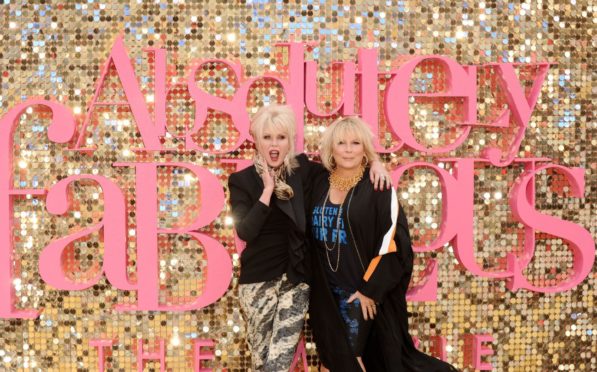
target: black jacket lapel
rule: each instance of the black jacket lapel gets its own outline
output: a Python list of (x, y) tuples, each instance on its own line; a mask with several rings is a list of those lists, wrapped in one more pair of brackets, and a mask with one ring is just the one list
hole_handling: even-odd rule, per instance
[(259, 194), (261, 194), (263, 190), (264, 186), (263, 181), (261, 177), (257, 172), (257, 170), (255, 166), (253, 164), (252, 169), (252, 174), (256, 183), (260, 186), (259, 190)]
[[(300, 179), (295, 172), (293, 175), (287, 178), (287, 184), (292, 188), (294, 192), (294, 196), (289, 200), (283, 200), (277, 199), (276, 202), (278, 206), (295, 224), (300, 230), (304, 231), (304, 214), (296, 213), (296, 199), (302, 196), (302, 189)], [(299, 216), (303, 215), (302, 228), (297, 219), (297, 215)]]
[(305, 206), (304, 196), (303, 194), (302, 179), (298, 173), (293, 173), (287, 180), (288, 185), (292, 187), (294, 194), (293, 198), (290, 200), (293, 210), (294, 217), (293, 219), (299, 230), (304, 232), (306, 225), (305, 212), (304, 214)]

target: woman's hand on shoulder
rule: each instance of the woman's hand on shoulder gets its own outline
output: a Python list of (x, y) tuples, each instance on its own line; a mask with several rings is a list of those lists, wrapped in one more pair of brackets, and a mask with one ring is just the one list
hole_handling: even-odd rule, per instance
[(390, 176), (383, 163), (378, 160), (376, 160), (371, 163), (370, 175), (370, 179), (374, 186), (374, 190), (379, 190), (390, 189), (392, 186), (392, 181)]
[(377, 314), (377, 309), (376, 304), (374, 300), (364, 295), (358, 291), (354, 292), (346, 302), (350, 303), (357, 299), (359, 300), (364, 319), (366, 320), (373, 319)]

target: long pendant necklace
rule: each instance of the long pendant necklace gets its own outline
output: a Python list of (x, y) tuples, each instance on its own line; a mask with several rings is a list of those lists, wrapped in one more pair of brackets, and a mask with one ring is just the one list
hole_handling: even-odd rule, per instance
[[(328, 264), (333, 273), (337, 271), (339, 267), (340, 255), (339, 233), (340, 229), (340, 220), (343, 209), (344, 202), (342, 202), (339, 207), (337, 216), (336, 221), (336, 241), (333, 242), (332, 247), (328, 247), (327, 240), (327, 233), (323, 239), (324, 243), (325, 251)], [(329, 189), (325, 197), (321, 212), (321, 223), (323, 228), (325, 226), (324, 221), (324, 213), (328, 199), (329, 199), (330, 191)], [(330, 253), (337, 248), (336, 266), (332, 266), (330, 257)], [(333, 229), (332, 231), (332, 237), (333, 235)]]
[(347, 225), (349, 230), (349, 234), (352, 238), (353, 243), (355, 251), (356, 251), (358, 259), (364, 274), (366, 270), (365, 271), (365, 266), (361, 257), (356, 241), (350, 221), (350, 207), (353, 194), (351, 191), (349, 202), (348, 200), (346, 215), (347, 213)]
[[(326, 250), (326, 257), (328, 265), (333, 272), (337, 272), (339, 267), (340, 255), (339, 233), (340, 225), (340, 219), (343, 209), (344, 201), (339, 205), (338, 215), (336, 221), (336, 242), (334, 242), (331, 248), (327, 246), (327, 241), (324, 237), (324, 246)], [(365, 266), (359, 251), (350, 222), (349, 212), (354, 191), (354, 187), (347, 197), (348, 201), (347, 206), (347, 225), (349, 229), (349, 235), (351, 235), (354, 247), (356, 251), (359, 262), (364, 273), (365, 271)], [(321, 218), (322, 228), (324, 225), (324, 212), (331, 191), (328, 190), (322, 207)], [(338, 248), (335, 268), (332, 264), (330, 257), (330, 252), (333, 252), (337, 248)]]

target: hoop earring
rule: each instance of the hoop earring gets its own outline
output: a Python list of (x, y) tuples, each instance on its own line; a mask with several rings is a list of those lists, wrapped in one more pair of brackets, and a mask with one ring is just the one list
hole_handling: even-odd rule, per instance
[(334, 155), (330, 155), (328, 159), (328, 162), (332, 168), (332, 169), (336, 168), (336, 165), (335, 160), (333, 156)]
[(366, 154), (363, 157), (362, 162), (361, 162), (363, 166), (367, 166), (369, 164), (369, 160)]

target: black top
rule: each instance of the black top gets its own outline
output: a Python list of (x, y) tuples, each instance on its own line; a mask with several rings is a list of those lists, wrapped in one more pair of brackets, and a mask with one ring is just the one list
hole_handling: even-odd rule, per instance
[(245, 249), (241, 255), (241, 265), (242, 269), (240, 274), (239, 283), (242, 284), (260, 282), (274, 279), (286, 272), (289, 259), (288, 240), (288, 230), (290, 229), (292, 221), (278, 206), (279, 200), (273, 195), (269, 207), (259, 202), (264, 207), (268, 209), (266, 220), (260, 232), (260, 239), (263, 244), (255, 245), (250, 249)]
[[(361, 276), (364, 274), (364, 269), (357, 251), (354, 246), (351, 230), (345, 222), (345, 209), (340, 210), (340, 205), (331, 203), (324, 198), (313, 207), (311, 215), (311, 222), (312, 232), (314, 240), (317, 244), (317, 253), (325, 269), (326, 276), (329, 284), (335, 287), (339, 287), (350, 292), (355, 292), (359, 285)], [(325, 201), (325, 209), (323, 204)]]
[(296, 283), (308, 281), (310, 259), (305, 235), (306, 223), (305, 201), (304, 196), (310, 193), (312, 179), (324, 173), (325, 169), (320, 164), (309, 161), (305, 154), (296, 156), (299, 166), (291, 175), (287, 176), (286, 183), (293, 189), (294, 195), (290, 200), (278, 200), (273, 194), (269, 207), (259, 201), (264, 188), (262, 180), (256, 170), (254, 165), (230, 175), (228, 182), (231, 206), (235, 229), (240, 239), (246, 241), (246, 246), (241, 255), (241, 271), (240, 284), (261, 282), (273, 279), (285, 272), (290, 281)]

